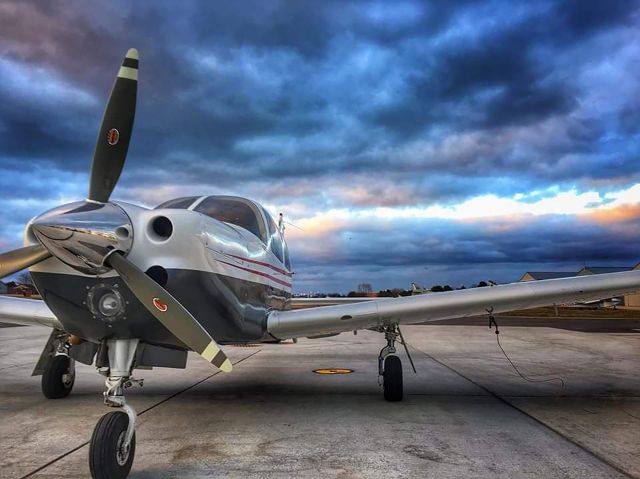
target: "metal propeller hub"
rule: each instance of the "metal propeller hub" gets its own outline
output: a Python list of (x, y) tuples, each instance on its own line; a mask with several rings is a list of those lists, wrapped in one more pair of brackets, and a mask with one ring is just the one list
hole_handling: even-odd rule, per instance
[(55, 208), (36, 218), (31, 225), (32, 232), (41, 244), (53, 255), (68, 265), (83, 273), (93, 275), (103, 274), (112, 268), (105, 263), (105, 259), (114, 249), (128, 254), (133, 242), (133, 228), (130, 219), (123, 209), (116, 204), (81, 201)]

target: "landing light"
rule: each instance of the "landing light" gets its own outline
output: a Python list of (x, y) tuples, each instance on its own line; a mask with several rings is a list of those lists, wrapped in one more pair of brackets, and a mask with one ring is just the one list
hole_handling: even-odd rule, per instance
[(89, 289), (85, 303), (93, 315), (104, 321), (112, 322), (118, 319), (124, 314), (126, 307), (126, 302), (119, 290), (117, 284), (112, 285), (103, 283), (100, 283)]
[(111, 317), (117, 315), (122, 307), (122, 301), (120, 296), (115, 293), (106, 293), (101, 297), (99, 301), (98, 308), (101, 314), (106, 317)]

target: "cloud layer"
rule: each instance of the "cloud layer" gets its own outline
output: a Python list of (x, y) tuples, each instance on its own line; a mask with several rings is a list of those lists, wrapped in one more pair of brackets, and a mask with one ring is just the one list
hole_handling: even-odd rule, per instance
[(175, 195), (231, 193), (255, 198), (305, 230), (288, 229), (298, 290), (348, 290), (365, 280), (377, 288), (405, 286), (410, 282), (469, 284), (481, 279), (516, 280), (526, 268), (574, 269), (583, 263), (634, 264), (638, 259), (640, 185), (640, 79), (639, 11), (636, 2), (537, 2), (523, 5), (510, 2), (256, 2), (227, 3), (189, 2), (176, 15), (174, 3), (159, 1), (133, 5), (123, 1), (95, 8), (81, 1), (48, 3), (4, 2), (0, 5), (0, 202), (0, 247), (16, 247), (26, 220), (49, 207), (84, 196), (96, 133), (117, 65), (127, 48), (134, 45), (141, 53), (140, 85), (135, 130), (125, 171), (114, 196), (151, 206)]

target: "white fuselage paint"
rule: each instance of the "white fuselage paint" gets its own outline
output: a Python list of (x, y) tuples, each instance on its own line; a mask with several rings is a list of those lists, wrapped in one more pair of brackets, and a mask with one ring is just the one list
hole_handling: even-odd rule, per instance
[[(260, 239), (250, 232), (241, 227), (222, 222), (198, 212), (182, 209), (148, 209), (122, 202), (114, 202), (124, 209), (131, 220), (133, 228), (133, 244), (127, 258), (144, 271), (153, 266), (159, 265), (168, 270), (172, 269), (189, 270), (212, 273), (250, 282), (266, 285), (287, 293), (291, 293), (291, 274)], [(32, 267), (30, 271), (90, 277), (52, 257)], [(167, 239), (160, 238), (152, 231), (151, 222), (159, 216), (166, 216), (173, 223), (173, 234)], [(24, 241), (25, 245), (38, 243), (29, 233), (30, 229), (27, 225)], [(112, 277), (117, 276), (116, 272), (110, 271), (101, 277)]]

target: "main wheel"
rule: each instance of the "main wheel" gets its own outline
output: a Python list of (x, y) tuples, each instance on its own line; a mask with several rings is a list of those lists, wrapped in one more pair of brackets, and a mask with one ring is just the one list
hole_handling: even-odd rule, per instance
[(117, 411), (108, 413), (100, 418), (93, 432), (90, 444), (89, 457), (90, 472), (93, 479), (123, 479), (127, 477), (133, 462), (135, 451), (135, 431), (128, 448), (123, 446), (129, 421), (128, 415), (123, 412)]
[(49, 399), (56, 399), (68, 396), (72, 390), (75, 379), (75, 372), (70, 358), (65, 355), (57, 355), (52, 357), (45, 367), (41, 380), (41, 386), (44, 396)]
[(401, 401), (403, 398), (403, 385), (402, 366), (400, 358), (394, 355), (386, 356), (384, 363), (383, 382), (384, 398), (388, 401)]

